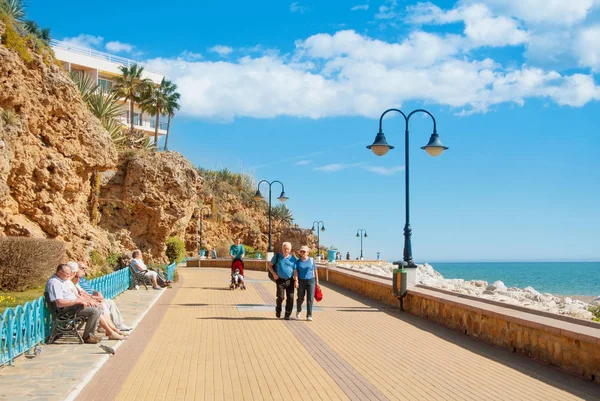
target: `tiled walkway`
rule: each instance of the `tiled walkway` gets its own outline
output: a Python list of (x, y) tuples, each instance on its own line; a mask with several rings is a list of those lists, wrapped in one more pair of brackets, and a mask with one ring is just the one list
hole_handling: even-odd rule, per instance
[[(59, 340), (56, 344), (42, 346), (42, 353), (34, 359), (29, 359), (23, 356), (16, 359), (13, 366), (5, 366), (0, 369), (0, 401), (61, 401), (67, 399), (70, 394), (75, 394), (85, 383), (93, 373), (109, 357), (98, 345), (80, 344), (73, 340), (65, 341)], [(136, 290), (128, 291), (114, 298), (122, 313), (124, 322), (130, 325), (137, 324), (153, 303), (163, 294), (157, 291)], [(104, 339), (101, 344), (113, 347), (131, 340), (130, 338), (123, 342), (111, 341)], [(168, 289), (164, 295), (168, 294), (173, 289)]]
[(600, 386), (573, 377), (520, 356), (484, 344), (419, 318), (399, 312), (336, 287), (324, 285), (324, 298), (315, 312), (313, 322), (279, 320), (274, 317), (274, 284), (267, 280), (265, 272), (247, 272), (248, 291), (228, 291), (228, 270), (204, 268), (180, 269), (181, 283), (165, 295), (142, 322), (138, 330), (103, 367), (79, 396), (79, 400), (310, 400), (499, 400), (600, 400)]

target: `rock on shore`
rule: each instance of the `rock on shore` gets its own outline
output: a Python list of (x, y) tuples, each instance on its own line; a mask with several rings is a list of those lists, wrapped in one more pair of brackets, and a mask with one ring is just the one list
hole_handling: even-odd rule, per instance
[[(530, 286), (523, 289), (515, 287), (507, 287), (501, 280), (491, 283), (481, 280), (446, 279), (430, 265), (426, 263), (417, 267), (417, 282), (422, 285), (451, 291), (462, 294), (485, 298), (504, 303), (585, 319), (592, 319), (592, 314), (588, 310), (589, 304), (583, 301), (565, 297), (556, 296), (549, 293), (541, 293)], [(361, 264), (339, 263), (338, 266), (390, 278), (395, 267), (391, 263), (384, 264)], [(600, 304), (600, 296), (591, 301), (592, 305)]]

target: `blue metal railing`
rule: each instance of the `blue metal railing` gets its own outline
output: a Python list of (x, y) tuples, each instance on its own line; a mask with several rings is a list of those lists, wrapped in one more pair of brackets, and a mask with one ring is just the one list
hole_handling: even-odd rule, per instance
[[(13, 359), (31, 349), (39, 343), (44, 342), (50, 331), (50, 316), (43, 296), (37, 299), (15, 307), (6, 309), (0, 317), (0, 366), (7, 363), (12, 364)], [(92, 288), (103, 293), (105, 298), (113, 298), (128, 289), (130, 284), (130, 278), (129, 269), (122, 269), (113, 273), (94, 279), (90, 281)], [(168, 272), (171, 276), (175, 269), (175, 263), (167, 267)]]
[(167, 279), (171, 281), (173, 280), (175, 269), (176, 271), (177, 264), (178, 263), (174, 262), (172, 263), (166, 267), (167, 273)]
[(128, 268), (124, 268), (113, 273), (96, 278), (90, 281), (90, 284), (94, 290), (102, 293), (105, 298), (112, 299), (129, 288), (131, 280), (130, 273)]

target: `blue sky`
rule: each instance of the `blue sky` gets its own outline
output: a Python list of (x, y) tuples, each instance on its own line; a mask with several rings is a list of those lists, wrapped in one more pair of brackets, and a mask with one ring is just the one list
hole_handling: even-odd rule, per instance
[(324, 220), (327, 229), (321, 241), (355, 257), (359, 254), (358, 228), (368, 229), (363, 249), (366, 257), (401, 258), (404, 217), (404, 153), (403, 122), (395, 117), (384, 119), (383, 131), (395, 149), (379, 159), (364, 147), (374, 140), (381, 112), (392, 106), (407, 111), (424, 107), (437, 118), (439, 137), (451, 149), (435, 159), (420, 150), (431, 134), (431, 120), (417, 116), (411, 120), (411, 221), (413, 229), (413, 254), (416, 261), (600, 260), (600, 151), (598, 122), (600, 91), (596, 74), (600, 67), (600, 3), (595, 0), (478, 0), (422, 2), (371, 1), (283, 2), (145, 2), (142, 10), (109, 0), (89, 13), (68, 3), (31, 0), (28, 6), (29, 17), (52, 29), (52, 37), (143, 61), (163, 70), (181, 87), (182, 109), (173, 122), (169, 148), (180, 151), (196, 165), (248, 172), (258, 179), (283, 180), (295, 220), (306, 228), (315, 220)]

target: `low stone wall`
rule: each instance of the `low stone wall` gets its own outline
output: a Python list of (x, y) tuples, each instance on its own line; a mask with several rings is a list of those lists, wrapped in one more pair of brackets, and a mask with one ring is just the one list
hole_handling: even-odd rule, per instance
[[(404, 310), (480, 340), (526, 356), (595, 382), (600, 384), (600, 324), (584, 321), (577, 323), (578, 319), (561, 320), (533, 310), (529, 311), (517, 310), (501, 306), (483, 299), (466, 299), (430, 288), (418, 286), (410, 289), (403, 301)], [(327, 281), (388, 305), (399, 306), (399, 301), (393, 296), (391, 279), (373, 276), (325, 265), (319, 265), (319, 280)]]
[[(201, 259), (200, 267), (213, 268), (230, 268), (232, 263), (231, 259)], [(251, 259), (244, 259), (244, 269), (248, 270), (265, 271), (267, 270), (267, 260)], [(186, 267), (199, 267), (197, 258), (192, 259), (188, 259), (186, 263)]]

